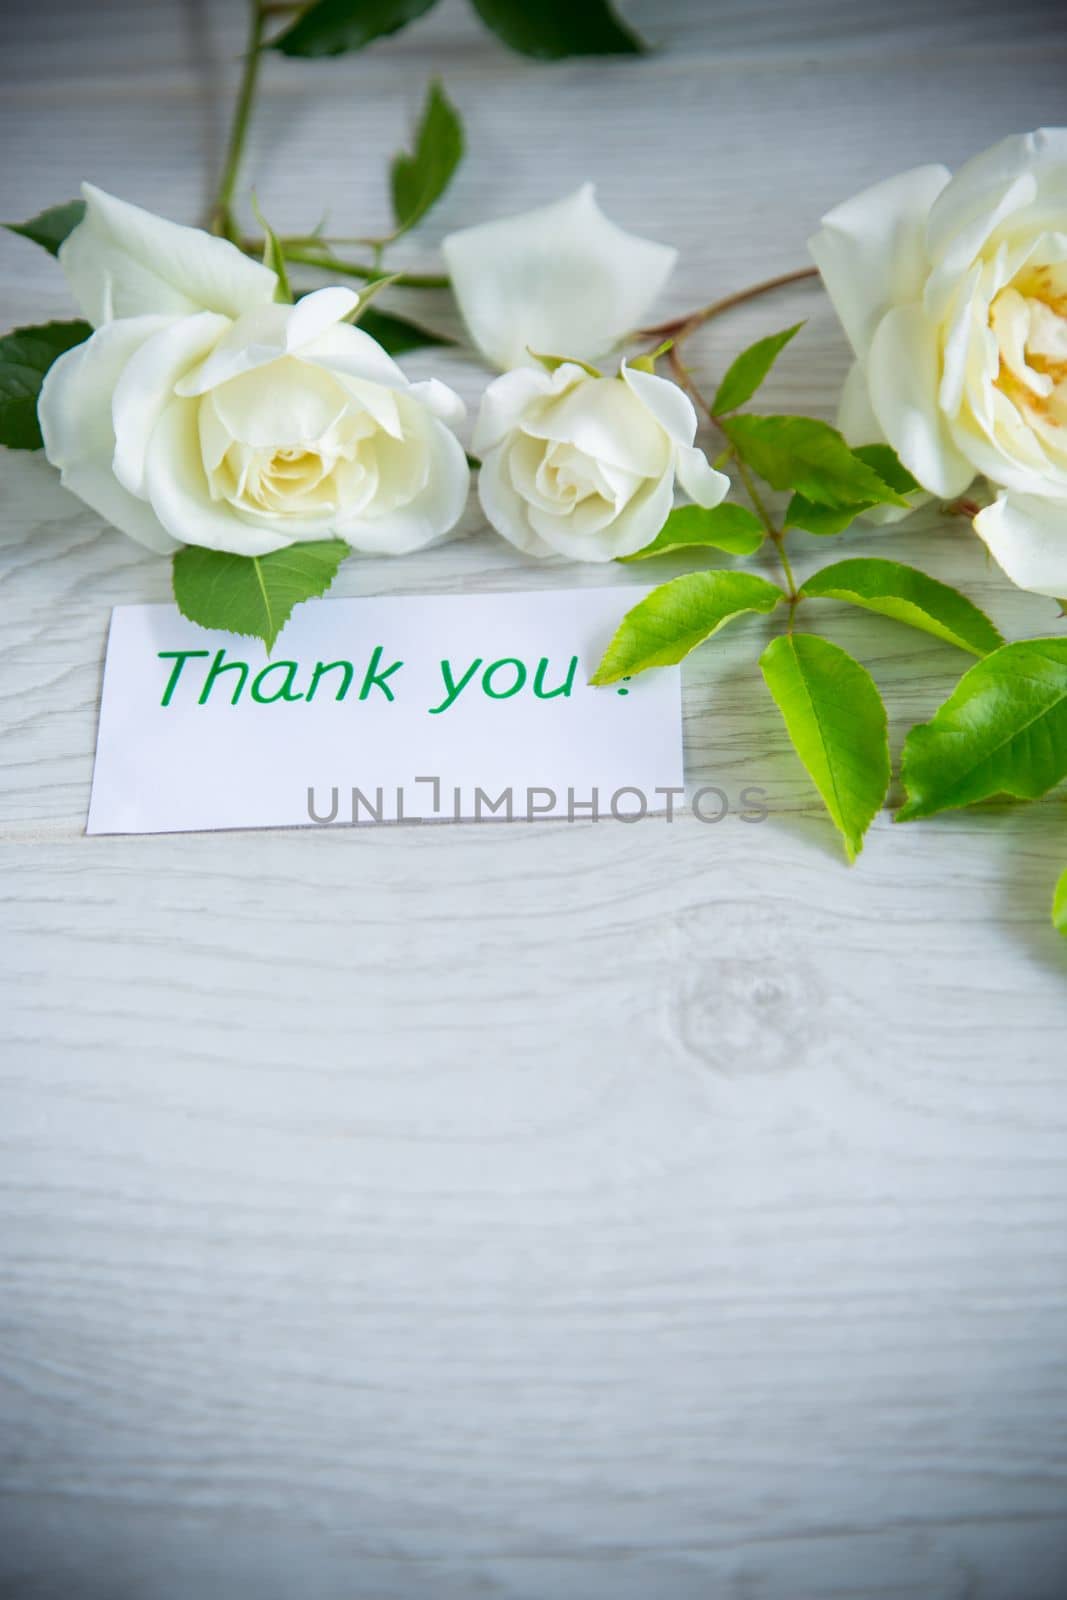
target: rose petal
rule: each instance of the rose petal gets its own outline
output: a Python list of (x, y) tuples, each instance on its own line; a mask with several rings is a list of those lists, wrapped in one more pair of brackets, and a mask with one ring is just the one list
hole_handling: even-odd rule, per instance
[(144, 462), (151, 431), (174, 394), (175, 384), (190, 367), (204, 358), (205, 354), (230, 325), (225, 317), (206, 312), (177, 319), (145, 341), (126, 364), (115, 388), (112, 405), (115, 442), (113, 469), (118, 479), (130, 492), (144, 499)]
[(285, 346), (288, 352), (300, 350), (350, 314), (359, 304), (359, 294), (345, 286), (328, 286), (305, 295), (287, 311)]
[(857, 359), (852, 365), (846, 377), (839, 401), (837, 427), (850, 446), (884, 442), (884, 434), (872, 408), (869, 384), (865, 363)]
[(531, 513), (531, 521), (546, 543), (558, 553), (575, 560), (603, 562), (635, 553), (653, 540), (664, 525), (673, 504), (673, 473), (668, 471), (660, 479), (651, 481), (607, 527), (587, 532), (571, 526), (566, 518), (549, 518), (537, 512)]
[(513, 487), (508, 469), (506, 446), (498, 446), (484, 455), (478, 477), (478, 497), (487, 520), (497, 533), (522, 552), (541, 558), (554, 554), (553, 550), (535, 531), (530, 522), (527, 507)]
[(431, 415), (426, 420), (426, 446), (429, 456), (425, 487), (407, 504), (380, 517), (368, 517), (338, 524), (337, 533), (356, 549), (368, 552), (401, 555), (427, 546), (443, 538), (460, 519), (468, 498), (470, 473), (464, 450), (452, 433)]
[(185, 374), (176, 386), (177, 395), (187, 398), (202, 395), (226, 382), (282, 358), (286, 353), (286, 335), (289, 307), (277, 303), (253, 308), (231, 324), (205, 359)]
[(961, 494), (974, 478), (974, 468), (957, 450), (945, 418), (938, 405), (939, 371), (937, 333), (919, 306), (914, 305), (890, 310), (876, 330), (868, 358), (868, 369), (871, 401), (882, 432), (913, 476), (929, 492), (949, 498)]
[(82, 184), (87, 214), (59, 249), (59, 259), (73, 294), (86, 317), (97, 327), (113, 319), (156, 313), (191, 314), (205, 309), (235, 318), (252, 305), (271, 302), (277, 290), (276, 274), (246, 257), (234, 244), (195, 228), (182, 226), (112, 196), (90, 184)]
[(659, 477), (669, 463), (673, 443), (659, 422), (626, 384), (616, 379), (585, 378), (572, 386), (559, 398), (529, 409), (520, 423), (523, 431), (537, 438), (575, 445), (587, 455), (645, 477)]
[[(923, 302), (929, 315), (939, 320), (946, 315), (960, 277), (976, 263), (976, 258), (1000, 225), (1033, 202), (1037, 193), (1036, 179), (1029, 173), (1022, 173), (999, 194), (988, 196), (989, 204), (954, 234), (949, 234), (938, 247), (939, 253), (924, 289)], [(940, 226), (935, 209), (931, 219), (935, 236), (947, 233), (947, 226)]]
[(920, 298), (928, 266), (924, 233), (932, 204), (951, 178), (948, 169), (938, 164), (911, 170), (877, 184), (827, 213), (818, 232), (807, 243), (850, 343), (858, 356), (864, 357), (880, 322), (890, 308)]
[(348, 393), (337, 377), (296, 357), (287, 357), (273, 369), (269, 381), (263, 381), (257, 373), (247, 373), (214, 389), (201, 403), (212, 406), (225, 431), (234, 439), (260, 449), (298, 449), (321, 440), (350, 405)]
[(676, 451), (676, 470), (678, 484), (691, 501), (707, 510), (713, 508), (722, 502), (730, 488), (730, 478), (710, 465), (702, 451), (694, 446), (679, 445)]
[(394, 389), (407, 389), (408, 381), (402, 370), (376, 341), (359, 327), (338, 323), (323, 332), (300, 352), (302, 359), (314, 362), (332, 371)]
[(200, 395), (221, 384), (295, 353), (308, 362), (394, 387), (407, 387), (403, 373), (371, 337), (341, 321), (358, 299), (352, 292), (344, 288), (315, 291), (293, 306), (275, 304), (253, 308), (233, 323), (204, 362), (185, 375), (177, 390), (184, 397)]
[(676, 383), (632, 367), (624, 361), (621, 365), (620, 376), (630, 390), (670, 437), (677, 442), (686, 445), (692, 445), (697, 429), (697, 416), (690, 399)]
[(932, 262), (943, 263), (952, 254), (962, 271), (994, 230), (1006, 217), (1037, 201), (1042, 212), (1061, 219), (1067, 206), (1067, 128), (1054, 128), (1008, 137), (970, 160), (958, 170), (930, 212), (927, 240)]
[(483, 454), (494, 448), (511, 432), (518, 427), (531, 404), (542, 397), (563, 392), (568, 386), (585, 378), (583, 368), (567, 363), (550, 376), (542, 367), (514, 369), (493, 380), (484, 391), (471, 445), (476, 453)]
[(627, 233), (605, 217), (596, 204), (594, 187), (589, 184), (550, 206), (450, 234), (441, 245), (458, 304), (475, 343), (492, 362), (503, 369), (531, 364), (530, 351), (591, 359), (610, 349), (620, 337), (638, 324), (674, 267), (677, 251)]
[(150, 506), (121, 486), (111, 467), (116, 444), (112, 420), (112, 396), (127, 365), (149, 339), (171, 326), (171, 319), (161, 316), (146, 316), (115, 322), (99, 330), (86, 342), (65, 353), (48, 369), (37, 405), (47, 459), (60, 470), (63, 484), (105, 519), (138, 542), (161, 554), (175, 549), (175, 542), (163, 529)]
[(226, 501), (212, 501), (200, 451), (196, 401), (175, 398), (163, 413), (153, 431), (146, 456), (145, 481), (151, 505), (166, 530), (177, 541), (246, 556), (270, 554), (303, 538), (323, 538), (322, 524), (303, 533), (290, 519), (257, 518), (254, 523), (240, 516)]
[(1028, 496), (1002, 495), (974, 519), (974, 527), (999, 565), (1013, 583), (1025, 590), (1061, 599), (1067, 597), (1067, 504)]
[(466, 416), (466, 406), (458, 394), (440, 380), (432, 378), (411, 384), (408, 393), (448, 427), (454, 428), (462, 424)]

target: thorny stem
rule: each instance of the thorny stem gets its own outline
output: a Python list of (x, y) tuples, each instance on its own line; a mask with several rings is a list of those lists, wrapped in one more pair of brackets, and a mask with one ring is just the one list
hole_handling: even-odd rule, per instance
[(794, 573), (786, 551), (784, 530), (778, 527), (756, 485), (752, 473), (731, 442), (720, 417), (715, 414), (706, 398), (696, 384), (689, 369), (682, 360), (676, 341), (668, 352), (668, 360), (676, 380), (690, 395), (699, 409), (727, 439), (728, 448), (724, 455), (733, 461), (758, 518), (775, 546), (786, 582), (789, 605), (789, 628), (791, 632), (795, 609), (801, 598), (799, 594)]
[(703, 307), (656, 325), (639, 330), (635, 337), (658, 341), (670, 336), (679, 344), (703, 324), (724, 312), (781, 287), (814, 278), (818, 275), (817, 267), (805, 267), (765, 280), (712, 302)]
[(210, 219), (211, 231), (238, 243), (233, 208), (233, 199), (257, 84), (265, 19), (263, 0), (250, 0), (248, 41), (223, 170)]

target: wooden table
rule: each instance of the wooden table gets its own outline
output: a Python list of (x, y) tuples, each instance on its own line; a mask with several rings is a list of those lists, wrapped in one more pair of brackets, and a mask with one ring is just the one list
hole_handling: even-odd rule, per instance
[[(169, 598), (169, 570), (62, 492), (42, 457), (4, 454), (0, 527), (4, 991), (0, 1118), (0, 1593), (28, 1600), (938, 1600), (1056, 1600), (1067, 1592), (1066, 948), (1047, 926), (1052, 882), (1067, 859), (1064, 801), (951, 815), (902, 829), (880, 819), (850, 872), (753, 666), (767, 623), (744, 624), (685, 666), (687, 769), (691, 781), (767, 788), (768, 822), (482, 825), (115, 839), (83, 837), (109, 606)], [(633, 0), (622, 9), (660, 50), (646, 60), (539, 65), (508, 55), (452, 0), (373, 53), (329, 63), (270, 61), (247, 169), (266, 214), (285, 232), (312, 226), (329, 199), (338, 232), (379, 231), (387, 219), (384, 173), (436, 71), (464, 114), (470, 151), (453, 189), (401, 258), (430, 266), (448, 229), (554, 198), (592, 177), (612, 218), (683, 250), (663, 315), (797, 264), (821, 211), (873, 180), (925, 160), (957, 162), (999, 136), (1063, 117), (1067, 38), (1060, 4)], [(244, 21), (230, 0), (44, 2), (4, 14), (3, 215), (18, 218), (73, 195), (82, 176), (180, 219), (203, 215)], [(646, 572), (532, 563), (493, 537), (472, 508), (456, 543), (402, 560), (350, 561), (337, 593), (445, 593), (647, 581)], [(756, 334), (809, 318), (767, 390), (771, 405), (831, 416), (847, 349), (820, 290), (809, 284), (716, 324), (692, 349), (705, 378)], [(960, 585), (1013, 637), (1064, 629), (1050, 603), (1010, 591), (963, 523), (932, 520), (891, 534), (855, 529), (832, 552), (892, 552)], [(963, 663), (948, 646), (869, 616), (827, 607), (827, 630), (873, 670), (890, 703), (894, 745), (944, 697)], [(26, 242), (0, 238), (4, 326), (72, 315), (58, 268)], [(485, 377), (469, 359), (429, 355), (411, 370), (443, 370), (473, 402)], [(451, 314), (430, 296), (406, 304), (445, 329)], [(797, 538), (802, 573), (829, 548)]]

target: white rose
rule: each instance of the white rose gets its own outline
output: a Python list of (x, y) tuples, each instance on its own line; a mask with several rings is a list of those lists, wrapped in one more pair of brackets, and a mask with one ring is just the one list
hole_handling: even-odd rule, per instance
[(529, 554), (544, 556), (556, 553), (584, 561), (605, 561), (637, 552), (657, 535), (672, 508), (675, 477), (692, 500), (707, 508), (722, 502), (730, 480), (710, 466), (702, 452), (693, 446), (697, 423), (695, 410), (682, 390), (672, 383), (624, 364), (618, 378), (592, 376), (581, 366), (567, 361), (550, 374), (542, 369), (517, 369), (496, 379), (485, 392), (474, 438), (474, 450), (482, 456), (478, 495), (488, 520), (508, 541)]
[(474, 342), (494, 366), (505, 369), (534, 363), (530, 352), (592, 360), (608, 351), (636, 327), (672, 271), (678, 255), (674, 249), (625, 232), (605, 216), (596, 203), (594, 186), (588, 183), (572, 195), (547, 206), (456, 232), (443, 239), (442, 248), (456, 298)]
[(942, 166), (922, 167), (878, 185), (829, 213), (809, 245), (857, 358), (842, 395), (840, 425), (850, 443), (887, 439), (925, 490), (944, 498), (959, 496), (980, 473), (1002, 492), (975, 520), (975, 527), (1009, 577), (1023, 588), (1059, 597), (1067, 594), (1067, 129), (1052, 129), (1007, 139), (951, 174)]
[(344, 321), (359, 301), (349, 288), (319, 289), (294, 305), (274, 304), (277, 278), (227, 242), (156, 217), (86, 185), (87, 215), (62, 246), (59, 257), (80, 307), (98, 331), (53, 364), (41, 390), (39, 413), (46, 452), (69, 489), (122, 530), (158, 552), (184, 543), (258, 556), (299, 541), (339, 537), (361, 550), (402, 554), (436, 540), (456, 523), (465, 504), (469, 474), (464, 452), (448, 427), (463, 415), (462, 402), (439, 382), (412, 384), (372, 338)]

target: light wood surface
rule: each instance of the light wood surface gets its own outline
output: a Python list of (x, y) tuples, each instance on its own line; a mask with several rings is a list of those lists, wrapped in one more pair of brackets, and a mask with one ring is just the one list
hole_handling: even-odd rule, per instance
[[(168, 598), (169, 570), (64, 494), (42, 458), (4, 454), (0, 479), (0, 850), (4, 936), (0, 1139), (0, 1594), (22, 1600), (1059, 1600), (1067, 1590), (1066, 947), (1047, 926), (1052, 882), (1067, 859), (1065, 804), (984, 810), (902, 828), (879, 818), (860, 864), (849, 872), (753, 665), (767, 624), (741, 625), (685, 667), (686, 768), (691, 782), (768, 790), (766, 823), (498, 824), (137, 839), (83, 838), (109, 606)], [(435, 71), (463, 111), (471, 151), (452, 191), (403, 255), (429, 267), (448, 228), (548, 200), (593, 177), (610, 216), (683, 250), (662, 314), (800, 263), (820, 212), (871, 181), (919, 161), (957, 162), (1004, 133), (1063, 119), (1067, 38), (1060, 4), (631, 0), (622, 10), (661, 50), (645, 60), (539, 66), (507, 55), (455, 0), (361, 59), (269, 63), (246, 176), (279, 230), (313, 226), (328, 197), (343, 231), (375, 231), (386, 221), (385, 168)], [(44, 2), (3, 14), (3, 216), (19, 218), (73, 195), (82, 176), (184, 221), (202, 216), (244, 22), (239, 5)], [(406, 559), (349, 562), (338, 594), (480, 591), (646, 581), (648, 572), (525, 562), (469, 511), (456, 543)], [(847, 352), (820, 291), (807, 285), (715, 325), (693, 348), (708, 380), (744, 341), (805, 315), (811, 320), (768, 387), (772, 405), (831, 415)], [(1013, 637), (1064, 629), (1052, 603), (1010, 592), (963, 525), (931, 519), (892, 534), (856, 529), (832, 550), (892, 552), (962, 586)], [(890, 703), (894, 744), (945, 695), (964, 663), (939, 642), (828, 604), (826, 630), (870, 665)], [(58, 268), (24, 241), (0, 236), (3, 325), (72, 315)], [(420, 356), (413, 371), (443, 370), (473, 402), (485, 377), (472, 361)], [(799, 569), (814, 570), (829, 547), (798, 538)], [(451, 328), (441, 297), (406, 302)]]

